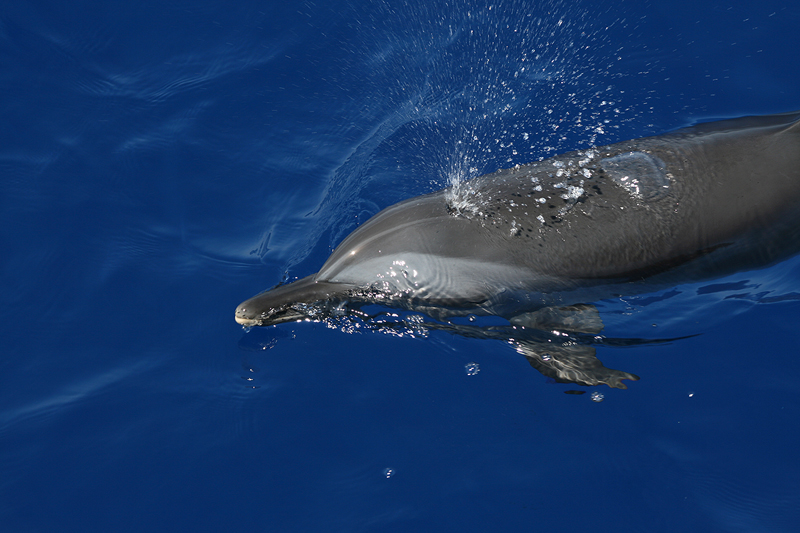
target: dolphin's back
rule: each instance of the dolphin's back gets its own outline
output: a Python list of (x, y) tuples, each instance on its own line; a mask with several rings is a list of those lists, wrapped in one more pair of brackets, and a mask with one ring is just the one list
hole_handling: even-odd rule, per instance
[[(594, 150), (580, 151), (480, 178), (486, 196), (501, 198), (495, 214), (496, 225), (506, 228), (516, 224), (525, 228), (519, 237), (525, 244), (516, 248), (529, 264), (543, 262), (542, 268), (573, 278), (622, 278), (665, 270), (716, 250), (730, 252), (743, 248), (765, 260), (777, 259), (781, 254), (759, 243), (768, 227), (772, 234), (782, 233), (784, 253), (794, 253), (798, 243), (790, 229), (797, 226), (800, 203), (800, 113), (763, 117), (750, 117), (688, 128), (665, 135), (614, 144)], [(535, 178), (542, 190), (531, 195), (535, 202), (514, 195), (531, 191), (523, 189)], [(544, 219), (533, 232), (536, 216)]]
[(711, 249), (720, 249), (720, 256), (731, 262), (723, 269), (728, 272), (761, 266), (795, 253), (798, 248), (800, 223), (800, 112), (762, 117), (747, 117), (687, 128), (664, 138), (668, 141), (673, 138), (681, 149), (675, 151), (683, 160), (676, 162), (684, 172), (677, 184), (681, 190), (681, 196), (675, 207), (676, 211), (674, 240), (684, 254)]

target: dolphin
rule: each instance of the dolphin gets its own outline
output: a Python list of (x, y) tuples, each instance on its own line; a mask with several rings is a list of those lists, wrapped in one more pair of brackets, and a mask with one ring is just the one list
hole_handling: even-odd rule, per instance
[[(317, 273), (258, 294), (236, 307), (235, 320), (245, 326), (263, 326), (305, 319), (317, 320), (374, 304), (420, 312), (440, 322), (467, 315), (493, 315), (507, 319), (511, 325), (535, 328), (556, 327), (578, 334), (599, 332), (603, 327), (592, 301), (647, 292), (767, 266), (800, 252), (800, 111), (766, 116), (755, 116), (705, 123), (661, 135), (582, 150), (480, 176), (436, 192), (406, 200), (382, 210), (345, 238)], [(561, 364), (582, 369), (540, 371), (559, 380), (583, 384), (603, 383), (623, 388), (620, 379), (639, 379), (624, 372), (598, 379), (585, 364), (560, 357)], [(534, 340), (517, 349), (530, 359), (553, 361), (553, 353), (542, 356), (540, 341)]]

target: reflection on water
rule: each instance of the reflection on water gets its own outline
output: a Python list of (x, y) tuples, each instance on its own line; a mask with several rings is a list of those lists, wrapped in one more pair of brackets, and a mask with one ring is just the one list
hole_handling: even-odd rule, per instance
[[(469, 338), (497, 341), (510, 345), (515, 351), (524, 356), (532, 367), (555, 382), (591, 386), (604, 384), (614, 388), (627, 389), (623, 380), (637, 381), (639, 377), (628, 372), (607, 368), (596, 356), (596, 347), (634, 347), (668, 343), (680, 339), (614, 338), (599, 335), (603, 325), (598, 316), (587, 321), (584, 315), (597, 315), (596, 307), (587, 305), (557, 309), (546, 308), (527, 317), (527, 325), (507, 323), (499, 326), (496, 317), (470, 317), (469, 323), (442, 322), (417, 314), (402, 313), (394, 309), (385, 309), (369, 314), (353, 308), (348, 315), (341, 316), (341, 307), (334, 313), (327, 313), (322, 309), (314, 321), (320, 321), (330, 328), (349, 333), (370, 331), (402, 337), (423, 338), (436, 331)], [(245, 334), (238, 345), (245, 350), (267, 350), (276, 345), (280, 338), (289, 336), (278, 327), (254, 328)], [(467, 375), (476, 375), (480, 370), (478, 363), (468, 363), (465, 368)], [(553, 311), (565, 313), (554, 318)], [(575, 312), (581, 315), (578, 319)]]

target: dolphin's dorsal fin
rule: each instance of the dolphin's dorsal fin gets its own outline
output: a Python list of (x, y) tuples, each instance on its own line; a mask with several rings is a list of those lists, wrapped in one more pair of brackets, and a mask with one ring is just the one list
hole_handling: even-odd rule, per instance
[(596, 306), (587, 304), (578, 304), (564, 307), (546, 307), (536, 311), (519, 314), (510, 319), (511, 325), (522, 326), (547, 331), (556, 329), (562, 331), (593, 334), (599, 333), (605, 328)]

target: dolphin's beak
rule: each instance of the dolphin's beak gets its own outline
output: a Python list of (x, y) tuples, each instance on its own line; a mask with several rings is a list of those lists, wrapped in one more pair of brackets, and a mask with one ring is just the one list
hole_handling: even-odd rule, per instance
[(255, 296), (242, 303), (236, 308), (235, 315), (236, 322), (246, 327), (257, 326), (266, 326), (310, 317), (313, 313), (313, 307), (318, 304), (347, 298), (345, 292), (353, 287), (347, 284), (324, 282), (316, 282), (313, 275), (294, 282), (276, 287)]
[(240, 324), (246, 327), (250, 327), (260, 325), (261, 321), (255, 318), (255, 315), (252, 310), (248, 310), (244, 303), (237, 307), (235, 314), (235, 321)]

